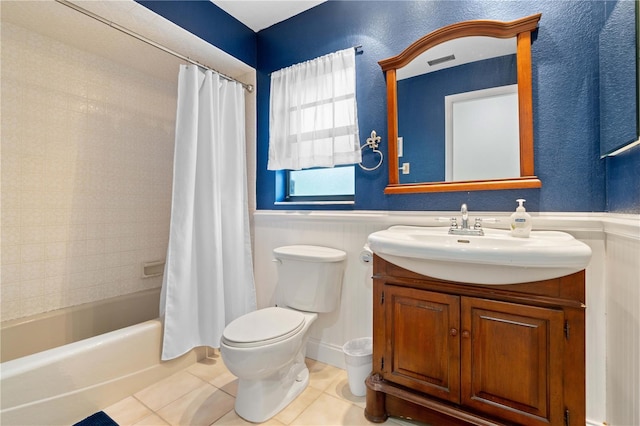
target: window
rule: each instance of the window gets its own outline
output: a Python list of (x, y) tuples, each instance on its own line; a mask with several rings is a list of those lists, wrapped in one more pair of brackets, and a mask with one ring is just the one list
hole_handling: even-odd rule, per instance
[(269, 158), (268, 170), (285, 170), (286, 201), (301, 201), (354, 200), (355, 172), (353, 164), (361, 162), (355, 93), (355, 49), (346, 49), (274, 72), (271, 77)]
[(342, 166), (333, 168), (317, 168), (286, 172), (286, 196), (285, 201), (292, 202), (342, 201), (353, 201), (355, 192), (355, 166)]

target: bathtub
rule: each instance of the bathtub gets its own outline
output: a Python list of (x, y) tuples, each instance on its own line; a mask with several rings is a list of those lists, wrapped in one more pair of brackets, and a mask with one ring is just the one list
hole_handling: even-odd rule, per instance
[[(204, 355), (201, 350), (194, 350), (176, 359), (166, 362), (160, 361), (162, 326), (160, 319), (151, 319), (146, 321), (35, 353), (0, 363), (0, 424), (5, 425), (70, 425), (161, 379), (181, 370), (194, 363)], [(108, 305), (113, 303), (99, 302), (98, 307), (88, 304), (81, 309), (64, 309), (35, 319), (24, 322), (22, 331), (29, 330), (43, 320), (49, 333), (55, 334), (51, 328), (51, 324), (61, 324), (63, 329), (58, 332), (74, 340), (82, 333), (69, 333), (69, 318), (79, 322), (83, 317), (96, 319), (100, 310), (109, 311)], [(157, 290), (124, 297), (134, 301), (137, 313), (131, 316), (137, 319), (145, 300), (157, 301)], [(4, 351), (6, 346), (15, 345), (7, 338), (21, 336), (19, 332), (11, 329), (19, 325), (12, 323), (3, 331), (1, 343)], [(113, 307), (112, 315), (121, 317), (123, 302), (122, 297), (109, 301), (119, 305)], [(94, 328), (101, 329), (105, 327), (102, 323)], [(96, 308), (97, 312), (91, 313), (91, 308)]]

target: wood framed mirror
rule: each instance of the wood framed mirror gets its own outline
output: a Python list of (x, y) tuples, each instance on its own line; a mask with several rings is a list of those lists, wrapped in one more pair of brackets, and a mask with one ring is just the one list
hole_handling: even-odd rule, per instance
[[(443, 27), (428, 34), (413, 43), (397, 56), (379, 61), (379, 65), (386, 74), (387, 96), (389, 183), (385, 190), (385, 194), (535, 188), (541, 187), (541, 182), (534, 173), (531, 43), (531, 33), (537, 28), (541, 13), (512, 21), (474, 20), (461, 22)], [(399, 122), (411, 122), (399, 116), (399, 82), (404, 79), (422, 78), (429, 73), (422, 74), (410, 69), (434, 66), (435, 72), (430, 75), (449, 72), (443, 63), (451, 60), (459, 71), (465, 63), (477, 62), (499, 59), (496, 55), (511, 62), (515, 81), (513, 88), (512, 106), (506, 115), (513, 116), (515, 132), (510, 130), (513, 135), (513, 164), (509, 170), (491, 176), (494, 166), (486, 160), (495, 156), (484, 150), (494, 144), (491, 136), (483, 143), (475, 132), (467, 132), (466, 143), (483, 154), (472, 154), (470, 149), (453, 148), (452, 136), (455, 123), (463, 123), (462, 118), (453, 118), (451, 106), (445, 107), (443, 98), (431, 99), (420, 92), (405, 88), (402, 92), (420, 94), (418, 101), (410, 101), (407, 108), (401, 101), (401, 110), (420, 110), (414, 106), (436, 101), (437, 108), (443, 111), (447, 108), (450, 120), (446, 125), (443, 119), (436, 120), (437, 131), (425, 130), (413, 131), (411, 140), (406, 140), (399, 132)], [(400, 167), (399, 156), (409, 151), (409, 143), (417, 144), (429, 154), (439, 151), (447, 158), (436, 158), (440, 178), (411, 181), (401, 181), (399, 172), (408, 173), (412, 170), (433, 168), (418, 156), (407, 162), (409, 166)], [(513, 54), (503, 52), (487, 56), (475, 46), (465, 48), (467, 52), (458, 56), (475, 56), (476, 59), (455, 58), (455, 53), (442, 55), (456, 44), (471, 43), (513, 45)], [(476, 176), (463, 173), (455, 173), (448, 169), (456, 157), (455, 152), (466, 152), (472, 163), (485, 164), (489, 172), (487, 177), (481, 169)], [(417, 120), (426, 122), (435, 115), (432, 107), (426, 106)], [(495, 72), (475, 71), (472, 75), (491, 74)], [(499, 118), (495, 122), (503, 121), (503, 113), (498, 113)], [(437, 138), (432, 137), (433, 133), (448, 136)], [(462, 105), (454, 111), (464, 111), (466, 107)], [(464, 160), (456, 168), (465, 169)], [(455, 77), (454, 81), (464, 81), (465, 78)], [(508, 162), (497, 158), (496, 164)], [(497, 147), (494, 152), (500, 153), (504, 150)], [(497, 135), (507, 132), (498, 129)], [(433, 148), (423, 148), (430, 143)], [(484, 95), (488, 99), (495, 95)]]

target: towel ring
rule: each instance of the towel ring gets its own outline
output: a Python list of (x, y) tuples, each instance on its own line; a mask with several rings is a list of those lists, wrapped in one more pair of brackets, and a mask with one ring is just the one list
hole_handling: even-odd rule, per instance
[(366, 147), (371, 148), (374, 153), (378, 153), (380, 156), (379, 162), (376, 166), (369, 168), (365, 166), (360, 161), (359, 166), (364, 170), (369, 171), (373, 171), (377, 169), (382, 165), (383, 161), (383, 153), (377, 149), (380, 143), (381, 137), (376, 134), (375, 130), (372, 130), (371, 135), (366, 141), (366, 143), (360, 146), (361, 151)]

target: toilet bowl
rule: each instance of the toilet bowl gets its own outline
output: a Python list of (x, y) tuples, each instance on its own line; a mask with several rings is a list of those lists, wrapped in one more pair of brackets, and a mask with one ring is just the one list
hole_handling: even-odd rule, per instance
[[(225, 364), (231, 373), (239, 377), (236, 401), (236, 412), (246, 420), (257, 423), (265, 421), (275, 415), (284, 408), (307, 387), (309, 379), (309, 373), (304, 361), (308, 336), (307, 331), (317, 317), (317, 313), (305, 313), (278, 307), (270, 307), (250, 313), (235, 320), (252, 326), (272, 322), (282, 318), (286, 321), (281, 324), (289, 324), (292, 329), (286, 331), (281, 327), (282, 334), (251, 342), (257, 336), (242, 336), (229, 333), (225, 330), (220, 349)], [(239, 325), (234, 321), (227, 327)], [(231, 336), (237, 340), (231, 340), (228, 336)]]
[(278, 286), (282, 286), (286, 307), (269, 307), (246, 314), (229, 323), (224, 330), (220, 346), (220, 352), (224, 362), (230, 372), (239, 378), (235, 406), (236, 413), (246, 420), (258, 423), (266, 421), (282, 410), (305, 389), (309, 381), (309, 372), (305, 362), (306, 346), (309, 328), (316, 319), (319, 312), (329, 312), (335, 309), (339, 303), (346, 253), (336, 249), (314, 246), (287, 246), (274, 249), (274, 255), (278, 263)]

